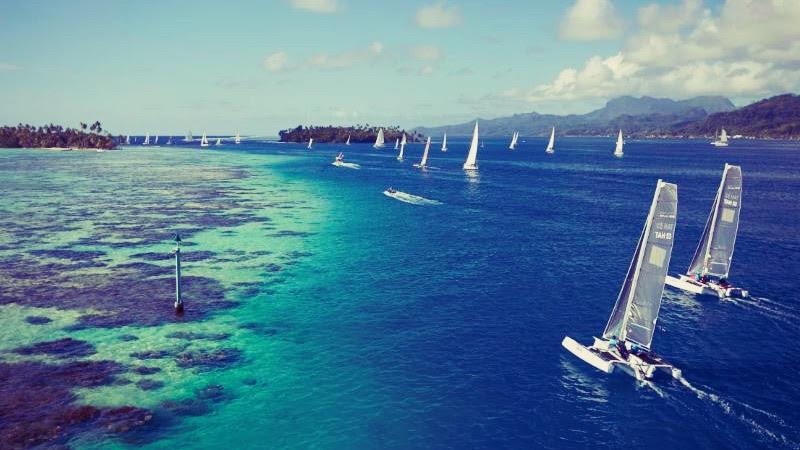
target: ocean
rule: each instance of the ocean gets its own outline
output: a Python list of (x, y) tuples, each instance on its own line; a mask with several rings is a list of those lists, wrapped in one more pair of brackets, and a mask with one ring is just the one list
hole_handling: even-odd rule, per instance
[[(555, 155), (545, 155), (546, 138), (523, 137), (513, 152), (505, 139), (484, 139), (474, 177), (460, 170), (469, 142), (451, 136), (446, 154), (434, 143), (427, 171), (415, 169), (424, 145), (410, 144), (401, 163), (390, 146), (316, 144), (310, 151), (300, 144), (253, 141), (200, 150), (197, 146), (134, 147), (107, 153), (0, 150), (0, 381), (1, 435), (22, 448), (34, 443), (63, 444), (77, 449), (138, 448), (457, 448), (800, 448), (800, 353), (794, 346), (800, 339), (800, 146), (797, 142), (738, 140), (722, 150), (694, 140), (629, 140), (622, 159), (612, 157), (614, 138), (557, 138)], [(652, 348), (683, 371), (686, 383), (668, 379), (646, 386), (623, 374), (605, 375), (574, 357), (559, 345), (566, 334), (586, 344), (603, 331), (639, 238), (658, 178), (678, 185), (678, 219), (670, 274), (685, 271), (700, 237), (726, 162), (743, 166), (743, 210), (730, 281), (749, 290), (752, 298), (725, 301), (666, 290)], [(173, 315), (172, 235), (182, 233), (185, 315)], [(439, 203), (424, 205), (405, 204), (381, 193), (389, 186)], [(339, 150), (359, 171), (330, 165)]]

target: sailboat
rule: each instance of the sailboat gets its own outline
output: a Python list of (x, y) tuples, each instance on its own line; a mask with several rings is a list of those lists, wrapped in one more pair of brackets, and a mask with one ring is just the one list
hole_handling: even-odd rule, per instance
[(312, 149), (313, 143), (313, 138), (309, 138), (308, 144), (307, 145), (307, 149), (310, 150)]
[(360, 164), (348, 163), (344, 161), (344, 156), (343, 152), (339, 152), (334, 161), (332, 165), (339, 167), (341, 167), (353, 169), (360, 169)]
[(399, 151), (397, 158), (398, 161), (403, 161), (404, 157), (404, 149), (407, 142), (407, 139), (405, 133), (403, 133), (402, 138), (400, 142)]
[(156, 135), (153, 143), (154, 146), (158, 144), (159, 137), (160, 136)]
[(479, 129), (478, 122), (476, 121), (470, 146), (467, 158), (463, 166), (463, 170), (478, 170), (477, 161), (477, 157), (479, 137)]
[(515, 131), (512, 135), (512, 139), (510, 144), (509, 147), (510, 150), (514, 150), (516, 147), (518, 139), (518, 132)]
[(396, 141), (394, 145), (394, 149), (397, 150), (399, 147), (399, 138), (396, 138)]
[(623, 157), (623, 148), (624, 144), (623, 137), (621, 129), (620, 128), (619, 132), (614, 153), (615, 158), (616, 157)]
[(208, 147), (209, 145), (209, 144), (206, 133), (204, 131), (201, 138), (200, 145), (202, 147)]
[(385, 144), (384, 143), (384, 132), (382, 128), (380, 128), (376, 138), (376, 140), (373, 146), (373, 148), (378, 149), (384, 148)]
[(347, 146), (351, 145), (350, 144), (350, 139), (351, 137), (349, 133), (348, 136), (348, 137), (345, 144)]
[(166, 145), (172, 145), (172, 138), (173, 137), (169, 136)]
[(234, 143), (238, 145), (239, 144), (241, 143), (241, 138), (239, 133), (237, 130), (237, 132), (234, 139)]
[(602, 336), (594, 338), (592, 346), (584, 346), (568, 336), (563, 337), (562, 346), (579, 358), (603, 372), (610, 373), (619, 368), (640, 380), (649, 380), (659, 371), (664, 371), (676, 378), (682, 377), (682, 372), (651, 351), (652, 341), (660, 308), (666, 275), (672, 251), (677, 209), (677, 186), (659, 179), (646, 222), (618, 297)]
[(665, 282), (671, 286), (691, 293), (717, 296), (721, 298), (744, 298), (749, 295), (748, 291), (731, 285), (727, 280), (729, 273), (738, 230), (742, 196), (742, 174), (740, 166), (729, 165), (726, 162), (721, 182), (700, 241), (685, 275), (681, 274), (678, 279), (668, 275)]
[(552, 127), (551, 133), (547, 148), (546, 149), (546, 154), (553, 154), (554, 152), (554, 140), (555, 134), (554, 127)]
[(216, 141), (215, 146), (219, 146), (223, 144), (222, 143), (221, 138), (218, 137)]
[(719, 133), (715, 139), (711, 144), (717, 147), (727, 147), (728, 145), (728, 138), (726, 130), (722, 127), (721, 133)]
[(193, 141), (193, 137), (191, 131), (189, 131), (186, 135), (184, 139), (184, 142), (191, 142)]
[(146, 133), (145, 139), (144, 140), (142, 144), (143, 146), (149, 145), (150, 141), (149, 133)]
[(128, 145), (132, 144), (131, 143), (130, 135), (127, 135), (126, 138), (125, 144)]
[(447, 135), (448, 134), (444, 133), (441, 149), (442, 152), (446, 152), (447, 150)]
[(429, 136), (426, 143), (423, 154), (421, 162), (418, 164), (414, 164), (413, 166), (418, 168), (425, 169), (427, 168), (427, 162), (429, 151), (431, 140), (430, 136)]

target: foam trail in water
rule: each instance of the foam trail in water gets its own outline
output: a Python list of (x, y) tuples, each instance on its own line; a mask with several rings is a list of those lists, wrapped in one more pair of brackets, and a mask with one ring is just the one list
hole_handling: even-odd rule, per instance
[(792, 309), (784, 305), (765, 299), (764, 298), (739, 298), (738, 299), (730, 298), (726, 300), (738, 306), (745, 308), (751, 308), (756, 311), (759, 312), (772, 319), (781, 321), (788, 324), (793, 324), (800, 320), (800, 316)]

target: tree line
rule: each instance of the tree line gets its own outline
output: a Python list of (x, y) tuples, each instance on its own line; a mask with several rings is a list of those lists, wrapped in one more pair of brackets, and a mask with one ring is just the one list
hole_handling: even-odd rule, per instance
[(87, 149), (115, 149), (118, 142), (121, 142), (121, 137), (114, 138), (108, 131), (104, 135), (101, 123), (97, 121), (92, 124), (81, 123), (79, 129), (73, 128), (66, 128), (62, 126), (51, 124), (37, 127), (27, 124), (20, 124), (16, 126), (6, 126), (0, 127), (0, 148), (64, 148)]

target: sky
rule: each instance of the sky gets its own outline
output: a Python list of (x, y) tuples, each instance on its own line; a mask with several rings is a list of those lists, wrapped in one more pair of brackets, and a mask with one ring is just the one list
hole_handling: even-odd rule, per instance
[(776, 94), (800, 91), (800, 0), (566, 0), (544, 1), (429, 0), (384, 2), (365, 0), (231, 0), (224, 2), (205, 0), (0, 0), (0, 124), (52, 122), (70, 126), (100, 120), (114, 134), (183, 134), (189, 130), (214, 134), (276, 135), (278, 130), (302, 124), (433, 126), (533, 111), (559, 114), (588, 112), (619, 95), (644, 95), (682, 99), (700, 95), (725, 95), (740, 105)]

